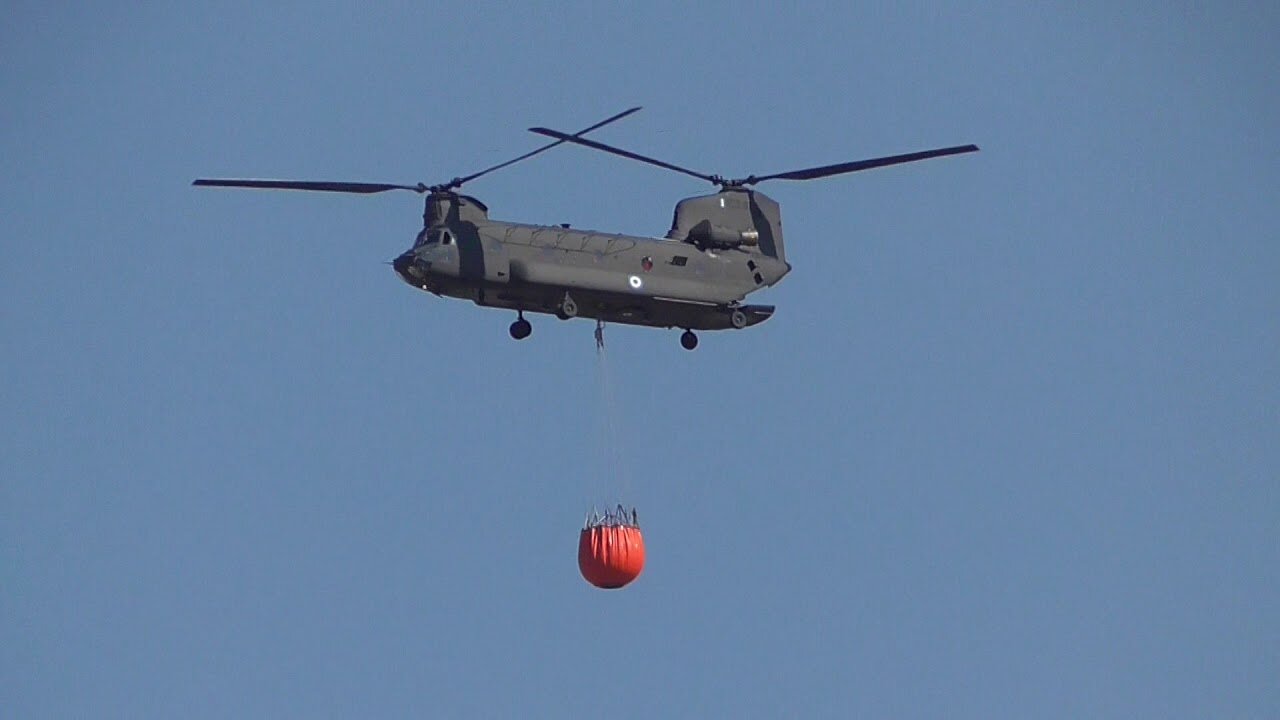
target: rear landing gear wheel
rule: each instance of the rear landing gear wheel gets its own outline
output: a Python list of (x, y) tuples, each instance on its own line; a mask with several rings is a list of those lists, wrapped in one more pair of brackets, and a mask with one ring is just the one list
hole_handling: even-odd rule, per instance
[(532, 327), (530, 323), (524, 319), (522, 313), (520, 317), (510, 325), (509, 332), (512, 338), (516, 340), (521, 340), (529, 337), (532, 331)]
[(690, 330), (685, 330), (680, 337), (680, 343), (684, 349), (692, 351), (698, 346), (698, 337)]
[(731, 326), (736, 329), (741, 329), (747, 326), (747, 317), (742, 310), (734, 309), (730, 316)]

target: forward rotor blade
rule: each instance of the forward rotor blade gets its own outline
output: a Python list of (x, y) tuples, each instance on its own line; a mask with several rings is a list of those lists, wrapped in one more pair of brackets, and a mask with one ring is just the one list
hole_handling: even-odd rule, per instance
[(365, 194), (377, 193), (392, 190), (409, 190), (420, 194), (426, 192), (428, 188), (421, 184), (415, 186), (394, 184), (345, 182), (274, 180), (239, 179), (196, 179), (192, 184), (196, 186), (299, 190)]
[[(456, 187), (489, 173), (506, 167), (531, 157), (562, 144), (568, 140), (560, 139), (515, 158), (465, 177), (455, 179), (450, 185)], [(640, 110), (642, 106), (636, 106), (597, 123), (574, 134), (573, 137), (579, 137), (632, 114)]]
[(704, 174), (642, 155), (594, 141), (542, 127), (529, 128), (530, 132), (558, 139), (562, 142), (570, 142), (671, 170), (714, 183), (720, 183), (720, 178)]
[(932, 158), (979, 151), (978, 146), (970, 144), (966, 145), (870, 159), (761, 176), (751, 176), (741, 181), (744, 184), (753, 184), (767, 180), (777, 179), (796, 180), (807, 180), (928, 159)]

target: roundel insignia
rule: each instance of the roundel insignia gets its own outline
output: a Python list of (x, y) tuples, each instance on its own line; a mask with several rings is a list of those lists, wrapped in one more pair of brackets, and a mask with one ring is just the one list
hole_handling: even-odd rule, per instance
[(634, 289), (639, 289), (642, 287), (643, 283), (642, 279), (637, 275), (633, 275), (629, 277), (629, 282), (630, 286)]
[(645, 272), (652, 270), (653, 266), (653, 261), (651, 257), (647, 256), (642, 259), (641, 263), (642, 267)]

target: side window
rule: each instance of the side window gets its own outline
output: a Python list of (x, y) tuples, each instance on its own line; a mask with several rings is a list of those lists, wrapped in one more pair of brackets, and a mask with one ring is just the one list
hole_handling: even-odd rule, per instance
[(440, 244), (445, 245), (451, 245), (453, 241), (451, 233), (447, 230), (443, 230), (440, 234)]

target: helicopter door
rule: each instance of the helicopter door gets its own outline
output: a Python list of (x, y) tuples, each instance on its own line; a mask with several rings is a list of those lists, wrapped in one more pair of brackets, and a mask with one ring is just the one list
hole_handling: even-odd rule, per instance
[(473, 227), (457, 228), (457, 235), (447, 229), (441, 232), (441, 244), (445, 246), (456, 245), (459, 259), (459, 276), (465, 279), (480, 280), (485, 278), (485, 262), (484, 251), (477, 233)]
[(457, 233), (451, 240), (457, 245), (460, 277), (474, 281), (500, 282), (505, 283), (509, 281), (509, 260), (501, 242), (495, 238), (482, 236), (475, 226), (466, 224), (456, 229)]

